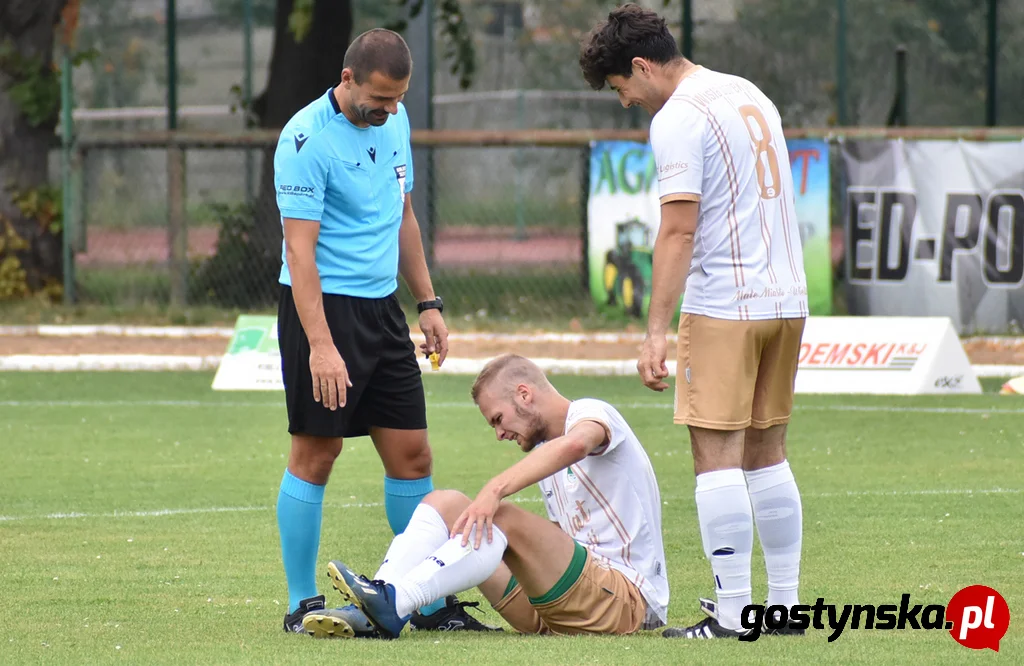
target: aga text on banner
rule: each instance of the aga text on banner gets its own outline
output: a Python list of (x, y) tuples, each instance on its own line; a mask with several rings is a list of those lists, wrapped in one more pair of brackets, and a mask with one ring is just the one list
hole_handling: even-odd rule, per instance
[[(591, 143), (590, 180), (588, 199), (588, 258), (590, 291), (595, 303), (604, 310), (625, 312), (633, 317), (645, 317), (649, 303), (652, 271), (653, 247), (660, 225), (660, 208), (655, 160), (650, 144), (625, 141), (600, 141)], [(787, 140), (795, 191), (795, 204), (803, 250), (810, 314), (819, 316), (831, 314), (832, 285), (829, 146), (825, 140)]]

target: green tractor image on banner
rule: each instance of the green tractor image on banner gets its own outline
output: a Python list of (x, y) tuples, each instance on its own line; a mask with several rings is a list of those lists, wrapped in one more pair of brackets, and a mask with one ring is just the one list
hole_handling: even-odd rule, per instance
[(607, 252), (603, 274), (608, 306), (621, 305), (627, 314), (637, 317), (642, 317), (645, 311), (645, 298), (649, 296), (652, 274), (653, 254), (650, 228), (638, 219), (631, 219), (616, 225), (616, 246)]

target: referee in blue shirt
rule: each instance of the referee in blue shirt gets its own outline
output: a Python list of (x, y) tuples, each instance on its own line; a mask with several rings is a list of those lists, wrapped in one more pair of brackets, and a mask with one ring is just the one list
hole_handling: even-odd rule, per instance
[[(442, 302), (433, 291), (410, 194), (414, 182), (409, 120), (402, 102), (413, 70), (409, 49), (399, 34), (378, 28), (356, 37), (346, 53), (340, 83), (294, 115), (282, 130), (274, 158), (275, 184), (284, 232), (278, 329), (291, 442), (290, 456), (278, 495), (277, 516), (290, 605), (283, 626), (287, 632), (348, 636), (372, 635), (375, 630), (354, 606), (328, 610), (315, 582), (325, 486), (345, 438), (370, 435), (384, 466), (385, 513), (394, 534), (403, 532), (421, 499), (433, 490), (424, 393), (415, 348), (397, 296), (397, 274), (401, 273), (418, 303), (423, 353), (438, 352), (442, 364), (448, 351), (448, 332), (442, 317)], [(412, 624), (421, 629), (490, 629), (465, 612), (465, 605), (452, 598), (420, 610)], [(302, 620), (309, 612), (321, 616), (305, 630)]]

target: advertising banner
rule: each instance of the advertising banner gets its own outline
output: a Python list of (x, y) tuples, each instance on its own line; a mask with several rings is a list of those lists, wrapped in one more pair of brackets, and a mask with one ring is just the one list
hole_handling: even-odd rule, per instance
[[(621, 311), (638, 318), (646, 317), (650, 294), (653, 246), (660, 224), (660, 210), (654, 156), (649, 143), (608, 141), (591, 143), (590, 186), (588, 204), (588, 258), (591, 296), (601, 309)], [(812, 315), (827, 315), (831, 313), (832, 293), (832, 277), (829, 222), (830, 180), (827, 142), (819, 140), (787, 140), (795, 190), (795, 203), (803, 247), (804, 264), (808, 282), (809, 309)]]
[(848, 308), (853, 315), (938, 316), (950, 318), (958, 334), (1008, 332), (1024, 320), (1024, 169), (1024, 142), (920, 141), (845, 141), (841, 147), (848, 189), (844, 203), (845, 253)]
[(981, 386), (949, 319), (942, 317), (812, 317), (807, 320), (802, 340), (795, 384), (796, 393), (908, 395), (982, 393)]
[(240, 315), (237, 320), (233, 336), (219, 366), (212, 385), (212, 390), (270, 390), (283, 391), (283, 384), (281, 372), (281, 361), (277, 336), (277, 316)]

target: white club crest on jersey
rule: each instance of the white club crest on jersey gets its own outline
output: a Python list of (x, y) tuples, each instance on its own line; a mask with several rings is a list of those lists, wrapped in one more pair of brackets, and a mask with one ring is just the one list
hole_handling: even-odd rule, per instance
[(576, 490), (579, 485), (579, 480), (574, 472), (571, 466), (566, 469), (566, 489), (571, 492)]

